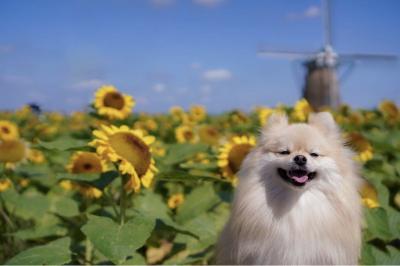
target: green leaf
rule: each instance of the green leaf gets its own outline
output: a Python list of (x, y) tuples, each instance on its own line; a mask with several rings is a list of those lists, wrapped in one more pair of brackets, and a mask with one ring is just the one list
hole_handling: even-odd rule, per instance
[(207, 145), (201, 144), (173, 144), (169, 146), (168, 152), (165, 157), (164, 159), (164, 163), (168, 165), (171, 165), (179, 163), (189, 159), (198, 153), (207, 151), (208, 147)]
[(178, 212), (176, 218), (177, 221), (181, 223), (185, 223), (184, 222), (194, 218), (200, 214), (210, 209), (217, 204), (220, 200), (213, 188), (212, 183), (208, 183), (200, 187), (195, 188), (191, 192), (186, 198), (183, 204), (178, 208)]
[(399, 238), (400, 234), (400, 212), (395, 209), (391, 207), (386, 208), (386, 209), (388, 217), (389, 227), (391, 233), (393, 237), (393, 239), (398, 238)]
[(365, 216), (367, 223), (368, 228), (367, 229), (370, 233), (373, 239), (374, 238), (379, 238), (386, 241), (391, 241), (392, 237), (389, 227), (388, 219), (386, 211), (382, 208), (372, 208), (374, 209), (365, 208)]
[[(180, 244), (184, 244), (186, 248), (187, 255), (193, 255), (204, 252), (212, 246), (217, 241), (218, 233), (216, 226), (215, 221), (212, 216), (206, 213), (203, 213), (185, 224), (185, 228), (190, 231), (199, 236), (199, 238), (195, 238), (187, 235), (178, 234), (174, 241), (175, 243)], [(167, 263), (180, 264), (192, 263), (195, 261), (189, 261), (184, 258), (181, 258), (177, 260), (171, 260)], [(201, 260), (201, 257), (194, 260)]]
[(385, 252), (373, 246), (371, 246), (371, 254), (374, 256), (375, 260), (375, 264), (380, 265), (399, 265), (400, 261), (400, 252), (396, 249), (392, 247), (388, 246), (387, 245), (388, 252)]
[(171, 220), (170, 215), (169, 217), (168, 212), (169, 210), (167, 206), (163, 201), (161, 196), (149, 190), (143, 190), (139, 196), (135, 198), (135, 200), (134, 205), (136, 210), (147, 215), (147, 216), (155, 218), (160, 218), (166, 220)]
[(50, 203), (49, 211), (53, 213), (59, 214), (59, 215), (67, 217), (71, 217), (79, 215), (79, 208), (78, 203), (74, 200), (68, 197), (51, 194), (46, 195), (48, 196)]
[(154, 219), (158, 219), (167, 226), (171, 227), (177, 231), (184, 233), (185, 232), (185, 228), (173, 221), (169, 214), (169, 210), (165, 202), (163, 201), (161, 196), (149, 190), (143, 190), (140, 195), (136, 198), (134, 203), (135, 211), (145, 216), (150, 217)]
[(376, 263), (376, 261), (374, 256), (372, 253), (372, 246), (369, 244), (365, 242), (363, 244), (361, 256), (361, 264), (364, 265), (375, 265)]
[(96, 187), (100, 189), (103, 189), (119, 176), (119, 173), (116, 171), (109, 171), (99, 174), (80, 174), (64, 173), (60, 173), (56, 175), (57, 180), (58, 179), (65, 179), (72, 180), (89, 184)]
[(57, 181), (54, 177), (53, 171), (52, 170), (48, 165), (44, 164), (34, 165), (36, 164), (23, 164), (21, 165), (15, 169), (15, 171), (19, 176), (28, 178), (28, 179), (32, 181), (37, 182), (45, 186), (50, 187), (54, 185)]
[(384, 264), (400, 265), (400, 253), (399, 249), (395, 249), (397, 248), (391, 246), (387, 246), (387, 250), (389, 251), (390, 258), (391, 259)]
[(28, 191), (23, 194), (18, 196), (14, 211), (16, 215), (26, 219), (41, 219), (45, 215), (49, 208), (50, 204), (49, 199), (45, 196), (35, 191)]
[(57, 179), (66, 179), (70, 180), (88, 182), (92, 182), (100, 178), (100, 174), (96, 173), (97, 174), (81, 174), (63, 173), (57, 173), (56, 176)]
[(34, 247), (21, 252), (11, 259), (5, 263), (8, 265), (59, 265), (68, 263), (71, 259), (71, 253), (69, 249), (71, 239), (66, 237), (51, 242), (45, 245)]
[(181, 163), (179, 166), (184, 169), (191, 169), (208, 170), (214, 170), (218, 169), (218, 165), (215, 163), (206, 163), (208, 164), (202, 163)]
[(382, 174), (371, 171), (365, 171), (363, 174), (368, 181), (374, 186), (377, 192), (378, 200), (381, 206), (385, 208), (389, 207), (389, 192), (388, 188), (384, 185), (382, 184), (382, 180), (381, 175)]
[(23, 240), (30, 240), (52, 236), (63, 236), (67, 234), (67, 229), (61, 226), (57, 225), (52, 225), (48, 226), (37, 226), (29, 229), (21, 230), (18, 231), (12, 234), (16, 237)]
[(210, 175), (207, 173), (203, 172), (199, 173), (200, 172), (194, 173), (189, 173), (182, 171), (171, 171), (169, 172), (163, 172), (159, 174), (156, 176), (156, 180), (161, 180), (175, 182), (187, 181), (196, 182), (203, 180), (204, 181), (210, 181), (227, 182), (227, 181), (221, 178), (219, 178), (215, 175)]
[(87, 224), (81, 228), (82, 232), (88, 237), (93, 244), (95, 248), (99, 250), (100, 252), (114, 263), (119, 264), (125, 261), (127, 256), (132, 255), (134, 251), (143, 246), (150, 235), (155, 225), (154, 219), (149, 219), (148, 217), (138, 216), (135, 217), (123, 225), (119, 225), (109, 218), (90, 215)]
[(80, 140), (76, 139), (66, 136), (62, 137), (60, 137), (53, 141), (48, 142), (46, 141), (39, 141), (38, 146), (48, 150), (66, 151), (69, 150), (78, 150), (87, 147), (87, 141)]

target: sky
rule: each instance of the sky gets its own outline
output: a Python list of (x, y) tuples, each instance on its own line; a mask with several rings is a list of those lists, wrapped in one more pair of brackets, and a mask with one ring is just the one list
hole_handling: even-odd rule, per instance
[[(280, 58), (261, 57), (256, 53), (260, 48), (315, 52), (323, 47), (323, 30), (321, 0), (103, 0), (0, 0), (0, 110), (18, 108), (27, 103), (33, 102), (38, 103), (46, 110), (69, 111), (82, 110), (92, 101), (94, 92), (103, 84), (112, 84), (125, 93), (132, 95), (136, 101), (135, 111), (164, 112), (174, 105), (180, 105), (186, 108), (193, 104), (204, 104), (210, 112), (220, 112), (237, 108), (248, 110), (257, 105), (274, 106), (278, 103), (293, 104), (300, 98), (304, 72), (301, 62)], [(333, 47), (339, 53), (383, 53), (400, 55), (400, 0), (332, 0)], [(339, 68), (342, 101), (356, 107), (371, 108), (383, 99), (391, 99), (400, 105), (400, 62), (357, 61), (352, 68), (348, 63)]]

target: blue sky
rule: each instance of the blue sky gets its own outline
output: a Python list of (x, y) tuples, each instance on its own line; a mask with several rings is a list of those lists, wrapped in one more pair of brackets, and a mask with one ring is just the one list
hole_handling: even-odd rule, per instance
[[(97, 87), (103, 83), (112, 84), (124, 92), (133, 95), (137, 102), (135, 110), (154, 112), (166, 111), (173, 105), (188, 106), (195, 103), (203, 104), (213, 113), (235, 108), (250, 109), (255, 105), (275, 106), (278, 102), (292, 104), (300, 97), (302, 84), (302, 68), (300, 62), (274, 58), (263, 58), (257, 55), (257, 49), (261, 47), (305, 51), (316, 51), (322, 47), (323, 39), (320, 4), (319, 0), (123, 0), (58, 0), (0, 0), (0, 79), (0, 109), (15, 109), (28, 102), (38, 102), (47, 110), (69, 111), (82, 109), (90, 102)], [(400, 0), (332, 0), (334, 48), (339, 52), (391, 53), (400, 55)], [(391, 99), (400, 104), (400, 63), (357, 62), (352, 72), (341, 82), (341, 93), (343, 101), (357, 107), (372, 107), (385, 98)]]

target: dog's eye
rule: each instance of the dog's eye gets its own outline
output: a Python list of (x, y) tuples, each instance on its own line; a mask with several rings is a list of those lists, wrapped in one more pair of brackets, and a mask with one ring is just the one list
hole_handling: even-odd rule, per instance
[(314, 152), (309, 154), (313, 157), (317, 157), (320, 155)]
[(280, 151), (279, 154), (284, 155), (289, 155), (290, 153), (290, 151), (288, 150), (283, 150), (285, 151)]

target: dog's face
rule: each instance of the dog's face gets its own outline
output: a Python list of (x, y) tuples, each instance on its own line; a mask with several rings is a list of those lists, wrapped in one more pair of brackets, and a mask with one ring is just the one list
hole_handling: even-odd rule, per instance
[(262, 156), (263, 171), (267, 172), (264, 177), (280, 179), (282, 185), (295, 189), (303, 189), (317, 184), (322, 185), (333, 181), (332, 176), (339, 172), (340, 162), (340, 149), (342, 148), (338, 140), (339, 131), (332, 117), (329, 113), (319, 113), (309, 119), (309, 124), (293, 124), (289, 125), (285, 116), (276, 115), (269, 120), (267, 126), (263, 131), (260, 145)]

